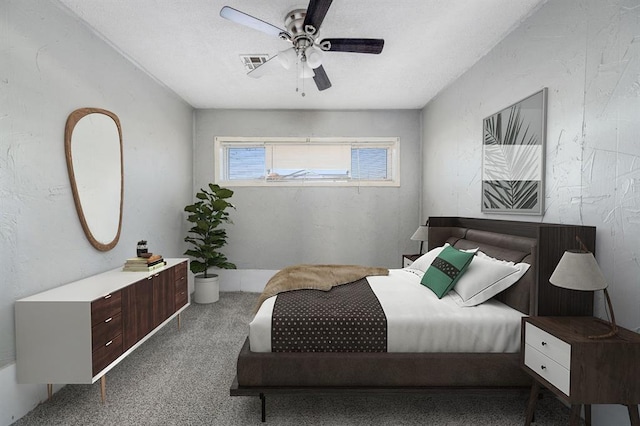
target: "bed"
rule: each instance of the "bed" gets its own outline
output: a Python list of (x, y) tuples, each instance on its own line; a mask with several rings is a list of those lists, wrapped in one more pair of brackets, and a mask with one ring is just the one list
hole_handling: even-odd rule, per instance
[[(262, 403), (262, 422), (266, 414), (266, 395), (300, 392), (431, 392), (435, 390), (478, 389), (521, 389), (530, 387), (532, 381), (520, 368), (519, 343), (506, 343), (502, 349), (486, 347), (448, 349), (444, 346), (429, 352), (412, 351), (410, 347), (399, 351), (363, 352), (272, 352), (267, 348), (258, 348), (260, 339), (250, 335), (246, 340), (238, 356), (237, 373), (230, 390), (230, 396), (260, 396)], [(595, 249), (595, 227), (499, 220), (452, 217), (430, 217), (428, 251), (449, 245), (459, 250), (478, 250), (493, 258), (530, 266), (518, 281), (483, 304), (496, 306), (507, 323), (507, 318), (518, 323), (518, 329), (507, 333), (520, 335), (519, 322), (522, 315), (576, 316), (593, 314), (593, 294), (586, 292), (578, 292), (559, 288), (549, 284), (548, 279), (565, 250), (578, 248), (577, 236), (591, 251)], [(411, 286), (411, 271), (391, 269), (389, 274), (406, 280), (406, 286)], [(378, 277), (370, 277), (371, 287), (375, 289)], [(442, 305), (455, 303), (443, 295)], [(251, 350), (250, 336), (256, 348), (262, 352)], [(442, 328), (446, 330), (458, 326), (453, 324)]]

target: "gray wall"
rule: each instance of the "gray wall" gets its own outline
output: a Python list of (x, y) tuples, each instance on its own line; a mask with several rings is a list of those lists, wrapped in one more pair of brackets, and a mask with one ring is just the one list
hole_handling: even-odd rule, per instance
[[(47, 0), (3, 0), (0, 4), (0, 268), (0, 368), (15, 360), (14, 318), (14, 300), (120, 266), (133, 255), (138, 239), (148, 239), (150, 249), (169, 257), (181, 256), (184, 250), (183, 235), (186, 229), (181, 212), (182, 207), (192, 200), (192, 108), (152, 80), (73, 18)], [(121, 121), (124, 143), (124, 206), (122, 231), (119, 244), (110, 252), (99, 252), (90, 245), (83, 232), (75, 209), (66, 166), (63, 135), (67, 116), (75, 109), (88, 106), (107, 109), (117, 114)]]
[(229, 245), (225, 250), (229, 258), (242, 269), (278, 269), (295, 263), (350, 263), (401, 268), (401, 253), (416, 252), (418, 244), (408, 240), (419, 224), (420, 146), (420, 112), (415, 110), (391, 111), (291, 111), (237, 110), (198, 110), (196, 114), (195, 185), (197, 189), (212, 181), (214, 160), (213, 143), (215, 136), (299, 136), (320, 137), (343, 136), (400, 136), (401, 186), (392, 188), (358, 187), (306, 187), (292, 188), (237, 187), (232, 200), (238, 210), (231, 213), (235, 225), (229, 226)]
[[(429, 215), (456, 215), (592, 225), (597, 227), (597, 259), (607, 279), (618, 323), (636, 331), (640, 326), (640, 249), (638, 245), (640, 238), (640, 139), (640, 2), (636, 0), (552, 0), (547, 3), (505, 39), (463, 76), (426, 106), (423, 112), (424, 214)], [(544, 216), (515, 216), (483, 215), (480, 210), (482, 119), (491, 114), (543, 88), (549, 88), (546, 163), (546, 207)], [(617, 406), (594, 406), (594, 425), (629, 424), (626, 410)], [(597, 315), (604, 316), (601, 292), (596, 300)]]

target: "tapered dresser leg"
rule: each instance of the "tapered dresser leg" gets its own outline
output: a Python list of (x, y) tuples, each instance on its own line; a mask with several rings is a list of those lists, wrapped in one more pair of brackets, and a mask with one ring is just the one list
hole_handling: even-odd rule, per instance
[(53, 384), (49, 383), (51, 384), (47, 384), (47, 388), (48, 400), (50, 400), (52, 399), (53, 391)]
[(591, 404), (585, 404), (584, 406), (584, 410), (585, 426), (591, 426)]
[(638, 410), (638, 405), (633, 404), (635, 405), (627, 405), (628, 410), (629, 414), (630, 422), (632, 426), (640, 426), (640, 416)]
[(177, 316), (177, 322), (178, 330), (180, 330), (181, 326), (181, 314), (180, 312)]
[(260, 393), (261, 405), (261, 420), (262, 422), (266, 422), (266, 398), (264, 394), (265, 393)]
[(580, 404), (572, 404), (571, 406), (570, 421), (570, 426), (579, 426), (581, 423), (581, 411), (582, 405)]
[(531, 387), (531, 391), (528, 403), (526, 415), (525, 426), (529, 426), (533, 420), (535, 409), (537, 402), (538, 397), (540, 390), (540, 384), (535, 380)]
[(100, 380), (101, 396), (101, 400), (103, 404), (105, 403), (106, 399), (106, 375), (103, 375)]

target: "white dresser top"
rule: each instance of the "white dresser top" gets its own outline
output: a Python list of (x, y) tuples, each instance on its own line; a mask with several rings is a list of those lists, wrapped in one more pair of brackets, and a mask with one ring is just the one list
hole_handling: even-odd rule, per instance
[(17, 300), (16, 303), (25, 302), (47, 302), (54, 301), (77, 302), (90, 302), (139, 281), (147, 278), (187, 260), (186, 258), (171, 258), (166, 260), (166, 265), (151, 272), (137, 272), (123, 271), (121, 267), (99, 274), (95, 275), (73, 282), (24, 298)]

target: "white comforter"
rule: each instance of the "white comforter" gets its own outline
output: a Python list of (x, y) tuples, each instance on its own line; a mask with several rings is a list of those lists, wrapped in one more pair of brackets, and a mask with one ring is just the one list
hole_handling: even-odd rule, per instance
[[(453, 296), (449, 294), (440, 299), (429, 289), (419, 283), (423, 273), (409, 268), (390, 270), (389, 276), (374, 276), (367, 279), (386, 313), (388, 330), (387, 341), (387, 352), (473, 352), (478, 353), (495, 352), (518, 353), (520, 346), (520, 328), (522, 313), (498, 301), (492, 299), (478, 306), (472, 307), (461, 307), (455, 301)], [(250, 324), (250, 347), (252, 352), (271, 352), (271, 316), (277, 296), (273, 296), (264, 302)]]

